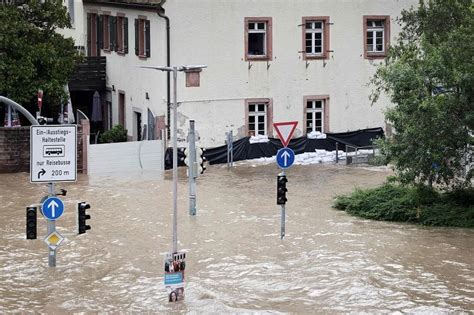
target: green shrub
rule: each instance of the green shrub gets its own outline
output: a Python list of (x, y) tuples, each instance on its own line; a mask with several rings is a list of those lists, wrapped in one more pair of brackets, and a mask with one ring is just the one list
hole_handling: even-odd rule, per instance
[(384, 166), (388, 164), (388, 161), (387, 156), (379, 154), (374, 154), (376, 155), (370, 155), (368, 159), (368, 164), (372, 166)]
[(474, 189), (459, 190), (448, 193), (439, 193), (433, 189), (425, 186), (402, 186), (388, 183), (378, 188), (364, 190), (358, 189), (350, 195), (346, 196), (337, 196), (334, 201), (333, 206), (338, 209), (343, 210), (350, 214), (370, 219), (377, 220), (417, 223), (420, 224), (434, 226), (474, 227)]
[(103, 143), (127, 142), (127, 131), (124, 127), (120, 125), (116, 125), (110, 130), (103, 133), (100, 137), (100, 142)]

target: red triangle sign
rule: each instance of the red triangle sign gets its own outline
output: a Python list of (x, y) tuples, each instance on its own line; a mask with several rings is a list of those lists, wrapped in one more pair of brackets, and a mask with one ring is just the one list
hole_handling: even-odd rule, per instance
[(287, 147), (294, 132), (298, 123), (297, 121), (293, 121), (289, 122), (285, 122), (273, 123), (273, 125), (278, 135), (278, 136), (282, 143), (284, 147)]

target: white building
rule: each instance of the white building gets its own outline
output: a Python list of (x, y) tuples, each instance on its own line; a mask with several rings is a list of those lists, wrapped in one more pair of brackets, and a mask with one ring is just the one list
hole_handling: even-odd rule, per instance
[(273, 135), (272, 123), (282, 121), (299, 121), (295, 136), (301, 136), (310, 131), (337, 132), (374, 127), (385, 127), (383, 109), (390, 105), (388, 98), (382, 98), (372, 106), (369, 100), (371, 90), (368, 84), (378, 65), (383, 62), (389, 43), (394, 41), (399, 29), (396, 19), (402, 9), (418, 4), (418, 0), (225, 0), (171, 0), (165, 1), (86, 0), (74, 2), (74, 37), (79, 46), (85, 46), (88, 54), (106, 56), (107, 74), (104, 106), (105, 128), (122, 123), (128, 130), (130, 139), (136, 140), (143, 136), (139, 127), (147, 124), (149, 111), (162, 118), (155, 130), (163, 129), (163, 122), (168, 121), (168, 90), (166, 74), (158, 71), (139, 69), (140, 65), (166, 66), (167, 62), (167, 20), (159, 15), (166, 15), (170, 22), (170, 65), (204, 64), (209, 67), (199, 72), (182, 73), (178, 75), (178, 132), (181, 140), (185, 139), (189, 119), (194, 119), (202, 146), (211, 147), (224, 144), (225, 132), (232, 130), (237, 138), (255, 134)]

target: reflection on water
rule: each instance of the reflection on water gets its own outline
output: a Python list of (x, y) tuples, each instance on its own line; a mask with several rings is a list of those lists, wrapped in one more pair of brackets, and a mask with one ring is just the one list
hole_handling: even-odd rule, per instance
[[(42, 240), (46, 232), (44, 219), (39, 220), (39, 240), (25, 241), (25, 206), (38, 201), (46, 191), (46, 186), (29, 184), (28, 174), (0, 174), (0, 313), (9, 311), (57, 313), (86, 312), (138, 312), (201, 311), (218, 313), (229, 312), (293, 312), (302, 313), (391, 312), (454, 313), (474, 311), (474, 273), (473, 268), (474, 230), (428, 228), (401, 224), (369, 221), (351, 217), (330, 207), (334, 195), (351, 191), (355, 187), (375, 186), (383, 181), (389, 172), (329, 165), (296, 166), (288, 171), (288, 194), (286, 236), (284, 240), (279, 239), (280, 213), (275, 194), (277, 168), (273, 165), (260, 166), (240, 165), (229, 172), (223, 166), (211, 166), (203, 177), (198, 179), (198, 215), (190, 218), (187, 213), (187, 183), (184, 169), (180, 169), (179, 198), (179, 248), (187, 251), (186, 274), (186, 298), (184, 302), (168, 303), (163, 281), (163, 257), (171, 246), (172, 172), (161, 174), (126, 174), (123, 178), (116, 176), (89, 178), (81, 176), (79, 182), (57, 185), (68, 190), (65, 213), (58, 221), (58, 231), (67, 238), (58, 252), (57, 268), (47, 268), (47, 249)], [(92, 230), (79, 237), (75, 235), (75, 204), (80, 201), (87, 201), (93, 206), (90, 210)]]

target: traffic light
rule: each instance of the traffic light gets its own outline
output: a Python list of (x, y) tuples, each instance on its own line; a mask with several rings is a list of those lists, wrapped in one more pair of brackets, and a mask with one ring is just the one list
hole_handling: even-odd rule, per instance
[(189, 148), (185, 148), (184, 151), (185, 158), (184, 156), (183, 160), (186, 166), (189, 166), (190, 162), (189, 164)]
[(278, 175), (277, 178), (277, 203), (278, 205), (282, 205), (286, 204), (287, 200), (286, 196), (286, 192), (288, 191), (286, 187), (286, 184), (288, 181), (285, 175)]
[(90, 219), (91, 217), (90, 215), (86, 214), (86, 210), (90, 208), (89, 204), (85, 202), (82, 202), (78, 203), (78, 234), (82, 234), (87, 232), (86, 231), (91, 229), (90, 225), (86, 225), (86, 220)]
[(35, 207), (27, 207), (26, 210), (26, 239), (36, 239), (37, 237), (37, 208)]
[(206, 169), (205, 163), (207, 160), (203, 155), (203, 153), (204, 149), (198, 147), (196, 150), (197, 161), (198, 165), (198, 170), (199, 174), (203, 174)]

